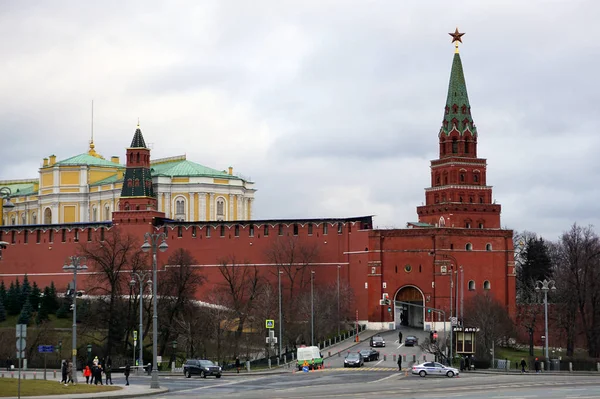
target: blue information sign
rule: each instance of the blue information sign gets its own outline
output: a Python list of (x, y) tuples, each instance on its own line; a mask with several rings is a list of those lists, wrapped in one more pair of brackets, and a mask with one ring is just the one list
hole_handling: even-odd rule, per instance
[(41, 353), (53, 353), (54, 351), (54, 346), (52, 345), (39, 345), (38, 348), (38, 352)]

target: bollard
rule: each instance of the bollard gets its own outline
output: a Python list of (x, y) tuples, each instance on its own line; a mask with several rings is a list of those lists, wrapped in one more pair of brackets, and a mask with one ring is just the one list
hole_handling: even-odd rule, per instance
[(268, 362), (268, 368), (271, 369), (271, 360), (269, 357)]
[(331, 351), (328, 351), (328, 357), (331, 357)]
[(341, 352), (338, 352), (338, 357), (342, 356), (341, 355)]
[(26, 375), (27, 374), (23, 373), (22, 378), (23, 379), (25, 380), (26, 379)]
[(413, 358), (412, 360), (415, 364), (416, 362), (416, 355), (414, 354), (412, 356)]
[(600, 372), (600, 362), (598, 362), (597, 365), (597, 371)]
[(393, 361), (396, 362), (396, 356), (394, 353), (393, 357)]
[(541, 368), (541, 371), (544, 371), (545, 369), (545, 362), (542, 361), (540, 364)]
[(173, 362), (175, 361), (171, 362), (171, 372), (174, 373), (175, 373), (175, 362)]
[(569, 372), (573, 372), (573, 367), (572, 362), (569, 362)]
[(34, 372), (33, 375), (33, 379), (36, 380), (37, 378), (36, 372)]
[(388, 355), (384, 354), (383, 359), (385, 362), (387, 360), (387, 356)]
[(426, 355), (423, 355), (423, 361), (426, 362)]
[(53, 378), (56, 379), (56, 370), (53, 370)]
[(14, 378), (14, 372), (11, 372), (11, 378)]
[(283, 359), (284, 364), (287, 364), (287, 355), (285, 355), (284, 354)]
[(250, 371), (250, 361), (246, 361), (246, 368), (249, 373)]

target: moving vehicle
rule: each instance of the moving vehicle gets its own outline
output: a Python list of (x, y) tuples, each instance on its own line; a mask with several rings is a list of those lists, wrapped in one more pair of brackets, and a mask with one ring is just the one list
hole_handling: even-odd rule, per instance
[(203, 378), (206, 378), (208, 376), (214, 376), (221, 379), (222, 371), (221, 367), (215, 364), (211, 360), (197, 359), (190, 359), (185, 362), (183, 368), (183, 372), (186, 377), (189, 378), (193, 375), (199, 375)]
[(428, 375), (438, 376), (442, 376), (453, 377), (459, 375), (459, 370), (455, 368), (449, 367), (436, 362), (428, 362), (412, 366), (412, 375), (418, 375), (424, 377)]
[(414, 346), (418, 345), (418, 338), (414, 336), (407, 336), (404, 343), (405, 346)]
[(305, 366), (309, 367), (309, 369), (317, 369), (323, 365), (323, 358), (318, 347), (316, 346), (302, 346), (297, 349), (297, 367), (299, 371)]
[(378, 336), (371, 337), (370, 342), (370, 346), (373, 347), (385, 347), (386, 345), (385, 341), (383, 338), (383, 337), (376, 335)]
[(354, 353), (349, 353), (346, 357), (344, 361), (344, 367), (360, 367), (364, 365), (364, 360), (360, 353), (356, 352), (352, 352)]
[(380, 352), (373, 349), (364, 349), (366, 350), (362, 350), (359, 352), (365, 362), (375, 360), (379, 360), (380, 354)]

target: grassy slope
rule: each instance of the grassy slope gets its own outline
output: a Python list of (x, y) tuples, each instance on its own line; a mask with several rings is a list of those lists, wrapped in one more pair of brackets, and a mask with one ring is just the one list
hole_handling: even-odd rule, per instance
[[(55, 381), (31, 380), (21, 380), (21, 396), (40, 396), (65, 394), (84, 393), (109, 391), (121, 389), (120, 387), (112, 386), (102, 386), (82, 384), (66, 386)], [(0, 378), (0, 397), (10, 397), (17, 396), (18, 382), (18, 378)]]

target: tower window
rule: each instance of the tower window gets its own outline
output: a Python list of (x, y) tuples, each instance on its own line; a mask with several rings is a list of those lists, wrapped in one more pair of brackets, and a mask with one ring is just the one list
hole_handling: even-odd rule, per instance
[(240, 231), (240, 226), (236, 224), (234, 230), (235, 237), (239, 237)]
[(492, 244), (488, 243), (486, 245), (486, 251), (492, 251)]
[(178, 226), (177, 233), (178, 238), (182, 238), (183, 234), (183, 230), (182, 226)]
[(222, 225), (220, 227), (220, 237), (224, 237), (225, 235), (225, 227), (226, 226)]
[(479, 225), (478, 225), (480, 229), (483, 229), (484, 228), (484, 224), (483, 223), (479, 223)]
[(474, 174), (473, 176), (473, 180), (475, 183), (479, 182), (479, 176), (478, 174)]
[(278, 234), (279, 236), (283, 236), (283, 224), (279, 224), (278, 227)]
[(464, 182), (465, 180), (465, 175), (466, 174), (462, 173), (460, 175), (460, 182)]
[(491, 285), (490, 281), (486, 280), (483, 285), (484, 290), (489, 290), (491, 289)]
[(211, 236), (211, 228), (212, 227), (208, 226), (207, 225), (206, 230), (205, 236), (208, 238), (212, 237)]
[(438, 175), (436, 175), (436, 181), (435, 179), (436, 185), (438, 185), (439, 187), (440, 183), (440, 176)]
[(310, 223), (308, 225), (308, 235), (312, 235), (313, 233), (313, 225), (314, 224)]
[(469, 198), (469, 202), (472, 203), (473, 203), (473, 198), (471, 195)]
[(469, 141), (465, 141), (464, 146), (466, 155), (467, 154), (468, 154), (470, 150), (469, 145)]
[(265, 225), (263, 230), (263, 234), (265, 237), (269, 236), (269, 226), (267, 225)]
[(327, 235), (328, 233), (328, 225), (326, 221), (323, 225), (323, 235)]
[(471, 228), (471, 226), (469, 222), (466, 222), (465, 224), (465, 228)]
[(468, 251), (472, 251), (472, 245), (471, 243), (467, 243), (465, 247), (465, 250)]
[(249, 227), (249, 237), (254, 237), (254, 226), (252, 223)]
[(484, 202), (484, 198), (483, 197), (479, 197), (479, 201), (482, 205)]
[(456, 138), (453, 138), (452, 141), (452, 153), (454, 154), (458, 153), (458, 142)]
[(471, 279), (468, 283), (468, 290), (471, 291), (475, 291), (475, 282), (472, 280)]
[(196, 238), (197, 234), (197, 228), (196, 226), (192, 226), (192, 237), (195, 238)]
[(296, 222), (293, 226), (293, 235), (296, 236), (298, 235), (299, 228), (297, 223)]

